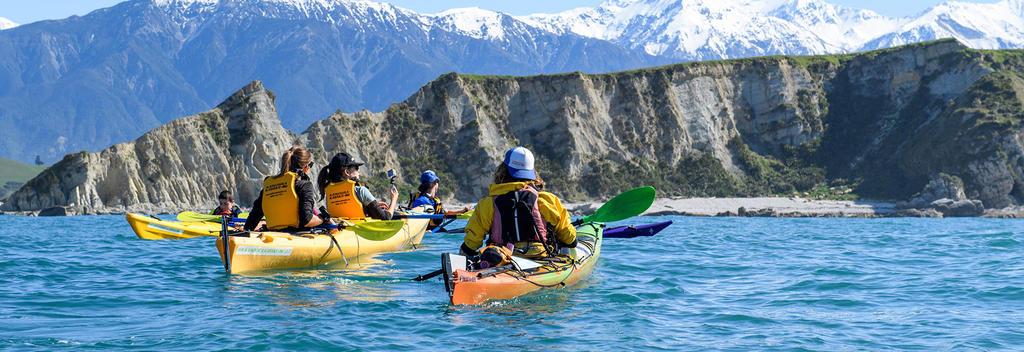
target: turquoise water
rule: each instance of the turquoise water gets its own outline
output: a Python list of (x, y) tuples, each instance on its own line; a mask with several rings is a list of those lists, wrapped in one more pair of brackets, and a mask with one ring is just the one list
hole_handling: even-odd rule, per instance
[(408, 279), (437, 268), (440, 252), (457, 250), (461, 235), (428, 234), (419, 250), (360, 260), (360, 269), (329, 268), (270, 272), (255, 276), (226, 276), (211, 238), (153, 241), (137, 239), (122, 216), (43, 218), (0, 216), (0, 348), (24, 350), (86, 349), (205, 350), (566, 350), (909, 350), (1024, 350), (1024, 221), (1000, 219), (815, 219), (640, 217), (619, 224), (635, 224), (672, 220), (676, 223), (655, 237), (606, 240), (595, 274), (577, 286), (469, 308), (450, 306), (440, 281), (413, 282)]

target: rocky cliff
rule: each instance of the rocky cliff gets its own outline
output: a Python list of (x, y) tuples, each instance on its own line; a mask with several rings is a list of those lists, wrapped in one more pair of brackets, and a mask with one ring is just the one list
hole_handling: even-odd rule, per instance
[(92, 213), (151, 212), (212, 208), (218, 193), (223, 190), (232, 190), (240, 204), (252, 203), (258, 194), (263, 177), (275, 173), (281, 151), (294, 144), (296, 136), (282, 127), (274, 106), (275, 96), (258, 82), (252, 82), (210, 111), (177, 119), (145, 134), (133, 142), (118, 144), (100, 152), (70, 154), (29, 182), (3, 204), (4, 210), (26, 211), (61, 206), (73, 214)]
[(214, 194), (222, 188), (235, 190), (241, 204), (250, 204), (262, 178), (274, 168), (276, 155), (293, 142), (311, 147), (320, 166), (335, 152), (348, 151), (367, 161), (364, 175), (381, 192), (385, 181), (378, 174), (389, 168), (400, 169), (405, 185), (414, 184), (420, 171), (429, 167), (440, 173), (449, 197), (472, 202), (482, 196), (504, 149), (517, 145), (529, 146), (537, 155), (540, 174), (552, 190), (571, 200), (605, 197), (637, 185), (655, 185), (663, 196), (744, 196), (790, 194), (823, 185), (846, 185), (862, 196), (885, 199), (909, 199), (942, 173), (963, 179), (965, 197), (982, 201), (989, 208), (1024, 202), (1024, 137), (1021, 129), (1024, 88), (1024, 51), (985, 51), (968, 49), (956, 41), (947, 40), (850, 55), (795, 57), (784, 56), (681, 64), (599, 75), (576, 73), (522, 77), (446, 74), (423, 87), (410, 98), (381, 112), (335, 113), (294, 138), (279, 126), (272, 106), (273, 96), (256, 82), (210, 112), (176, 120), (131, 143), (118, 145), (99, 153), (70, 155), (11, 197), (4, 210), (30, 210), (73, 203), (81, 212), (111, 212), (150, 208), (181, 210), (211, 206)]

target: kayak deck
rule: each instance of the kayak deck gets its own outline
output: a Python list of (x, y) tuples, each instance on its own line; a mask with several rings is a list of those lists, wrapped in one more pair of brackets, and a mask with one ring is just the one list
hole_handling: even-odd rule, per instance
[(152, 240), (167, 239), (180, 239), (204, 236), (219, 236), (222, 228), (220, 223), (204, 221), (183, 222), (163, 220), (139, 214), (127, 213), (126, 219), (133, 230), (139, 238)]
[(488, 300), (510, 299), (545, 288), (562, 288), (570, 286), (587, 277), (592, 273), (600, 253), (603, 235), (603, 223), (588, 223), (580, 226), (577, 230), (578, 246), (573, 249), (572, 260), (564, 262), (516, 258), (517, 262), (529, 264), (537, 267), (527, 269), (521, 264), (522, 271), (510, 266), (477, 270), (455, 270), (449, 279), (451, 303), (458, 305), (471, 305), (484, 303)]
[[(354, 260), (356, 257), (369, 254), (402, 250), (418, 245), (422, 239), (430, 219), (405, 219), (405, 224), (398, 232), (386, 239), (378, 241), (369, 240), (361, 237), (352, 231), (343, 229), (332, 234), (322, 233), (246, 232), (228, 235), (228, 257), (226, 268), (232, 274), (261, 270), (276, 269), (292, 269), (318, 266), (333, 262)], [(222, 237), (215, 242), (223, 264), (225, 261), (224, 241)]]

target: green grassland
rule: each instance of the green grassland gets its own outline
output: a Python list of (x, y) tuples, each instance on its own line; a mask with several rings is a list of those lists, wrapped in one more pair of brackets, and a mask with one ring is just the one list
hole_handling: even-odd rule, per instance
[(0, 200), (6, 199), (6, 197), (18, 189), (23, 184), (37, 175), (47, 167), (45, 166), (30, 165), (13, 160), (4, 158), (0, 158)]

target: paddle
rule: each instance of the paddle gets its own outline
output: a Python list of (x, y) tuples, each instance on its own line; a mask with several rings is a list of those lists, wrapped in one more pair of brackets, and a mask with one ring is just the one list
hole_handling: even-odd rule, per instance
[[(644, 186), (626, 191), (612, 198), (591, 215), (584, 217), (573, 222), (574, 227), (587, 222), (612, 222), (626, 219), (641, 214), (649, 208), (655, 199), (656, 193), (655, 188), (648, 186)], [(445, 230), (446, 233), (456, 233), (465, 232), (464, 228)]]
[[(614, 197), (600, 207), (595, 213), (573, 222), (574, 227), (586, 222), (611, 222), (621, 220), (641, 214), (645, 211), (652, 205), (656, 195), (656, 191), (653, 187), (647, 186), (633, 189), (622, 193)], [(437, 270), (430, 273), (416, 276), (412, 281), (424, 281), (440, 274), (443, 270)], [(444, 232), (451, 233), (464, 232), (465, 228), (447, 230)], [(627, 236), (622, 236), (622, 238), (630, 238)], [(661, 230), (659, 229), (649, 235)]]
[(449, 219), (454, 219), (458, 217), (458, 215), (434, 214), (395, 214), (391, 219), (430, 219), (434, 220)]
[[(185, 222), (202, 221), (207, 221), (220, 222), (222, 217), (223, 216), (217, 215), (202, 214), (190, 211), (186, 211), (178, 214), (176, 220)], [(248, 217), (249, 213), (241, 213), (238, 218), (234, 218), (230, 221), (235, 222), (244, 221)]]
[(373, 241), (381, 241), (389, 239), (400, 231), (405, 225), (405, 221), (395, 220), (388, 221), (370, 221), (352, 224), (342, 224), (339, 228), (352, 231), (357, 235), (365, 239)]
[(223, 241), (223, 255), (225, 270), (230, 274), (230, 266), (231, 260), (229, 256), (228, 226), (227, 216), (221, 216), (221, 225), (222, 227), (220, 236)]
[(671, 225), (673, 221), (667, 221), (658, 223), (643, 225), (634, 225), (617, 227), (605, 229), (602, 238), (629, 238), (653, 236), (665, 228)]
[(614, 197), (605, 203), (596, 211), (592, 214), (577, 220), (573, 222), (573, 226), (588, 222), (599, 222), (604, 223), (622, 220), (642, 214), (645, 211), (652, 205), (656, 195), (655, 188), (648, 186), (633, 189), (622, 193)]

